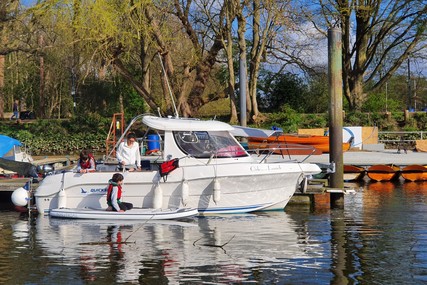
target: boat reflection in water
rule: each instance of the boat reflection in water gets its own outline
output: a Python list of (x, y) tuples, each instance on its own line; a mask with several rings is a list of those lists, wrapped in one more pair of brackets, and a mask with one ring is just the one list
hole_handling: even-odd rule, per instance
[(395, 183), (387, 181), (385, 182), (379, 182), (373, 181), (368, 183), (367, 184), (367, 189), (371, 191), (389, 192), (394, 190), (396, 186)]
[(293, 270), (302, 266), (299, 260), (312, 261), (311, 268), (319, 265), (316, 259), (323, 255), (321, 247), (315, 244), (307, 245), (308, 240), (301, 242), (298, 235), (307, 240), (307, 233), (296, 234), (293, 220), (284, 211), (259, 215), (250, 214), (235, 216), (204, 217), (191, 219), (187, 222), (175, 221), (148, 221), (144, 223), (135, 223), (115, 224), (102, 221), (95, 222), (44, 218), (37, 219), (37, 242), (42, 248), (43, 254), (49, 258), (48, 264), (78, 266), (82, 280), (101, 280), (106, 283), (131, 282), (159, 282), (155, 284), (172, 284), (201, 281), (224, 284), (261, 278), (263, 282), (277, 278), (282, 279)]

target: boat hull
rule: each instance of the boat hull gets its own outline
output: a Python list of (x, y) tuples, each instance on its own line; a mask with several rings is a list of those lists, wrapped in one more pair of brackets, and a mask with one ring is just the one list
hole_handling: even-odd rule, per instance
[(394, 165), (373, 165), (368, 168), (366, 172), (368, 176), (371, 180), (378, 181), (389, 181), (396, 180), (399, 176), (400, 172), (400, 168)]
[(365, 169), (362, 167), (357, 166), (353, 165), (344, 165), (344, 167), (343, 171), (344, 181), (357, 181), (362, 180), (365, 174)]
[(49, 215), (56, 218), (81, 219), (110, 220), (165, 220), (186, 218), (198, 215), (197, 209), (193, 208), (165, 209), (138, 209), (136, 208), (123, 212), (106, 211), (105, 209), (96, 209), (82, 208), (78, 209), (62, 208), (60, 209), (54, 209), (50, 210)]
[[(317, 152), (325, 153), (329, 153), (330, 149), (329, 136), (300, 135), (279, 135), (281, 136), (259, 137), (249, 137), (248, 141), (249, 146), (251, 145), (264, 144), (296, 144), (308, 146), (311, 146), (315, 148)], [(350, 149), (351, 145), (349, 142), (342, 142), (342, 150), (346, 151)]]
[[(122, 200), (130, 203), (139, 208), (179, 208), (184, 207), (197, 208), (200, 214), (243, 213), (265, 210), (282, 210), (294, 193), (301, 179), (302, 171), (306, 175), (317, 174), (320, 170), (315, 164), (285, 163), (260, 164), (252, 163), (237, 163), (223, 164), (219, 168), (213, 161), (211, 165), (195, 165), (185, 166), (185, 160), (181, 167), (171, 172), (165, 180), (159, 176), (158, 171), (123, 172), (124, 180)], [(39, 213), (46, 213), (61, 206), (68, 208), (106, 208), (106, 187), (114, 172), (98, 172), (83, 174), (68, 172), (52, 175), (45, 178), (35, 192), (36, 206)]]
[(404, 167), (401, 172), (401, 176), (407, 181), (427, 181), (427, 167), (422, 165), (409, 165), (405, 167)]

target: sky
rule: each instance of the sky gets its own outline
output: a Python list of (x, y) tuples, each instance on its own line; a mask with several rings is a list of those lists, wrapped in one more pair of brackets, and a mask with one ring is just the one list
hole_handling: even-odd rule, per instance
[(36, 0), (21, 0), (21, 4), (25, 6), (30, 6), (34, 4), (35, 2), (36, 4)]

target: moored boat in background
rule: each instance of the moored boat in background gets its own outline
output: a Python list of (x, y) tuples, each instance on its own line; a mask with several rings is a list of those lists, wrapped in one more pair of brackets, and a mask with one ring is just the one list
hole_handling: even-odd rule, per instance
[[(311, 146), (315, 148), (319, 151), (323, 153), (330, 153), (329, 136), (305, 135), (283, 134), (279, 134), (275, 133), (267, 137), (257, 137), (253, 136), (248, 138), (248, 145), (260, 143), (277, 144), (289, 144)], [(342, 150), (345, 151), (349, 150), (351, 146), (351, 142), (342, 142)]]
[(405, 180), (410, 181), (427, 181), (427, 167), (423, 165), (409, 165), (404, 167), (403, 167), (401, 171), (401, 175)]
[(400, 167), (399, 167), (395, 165), (386, 165), (380, 164), (378, 165), (373, 165), (369, 167), (366, 171), (367, 176), (372, 180), (377, 181), (390, 181), (394, 180), (398, 178), (400, 174)]
[(363, 167), (358, 166), (354, 165), (344, 165), (343, 170), (344, 181), (358, 181), (362, 179), (365, 175), (365, 168)]

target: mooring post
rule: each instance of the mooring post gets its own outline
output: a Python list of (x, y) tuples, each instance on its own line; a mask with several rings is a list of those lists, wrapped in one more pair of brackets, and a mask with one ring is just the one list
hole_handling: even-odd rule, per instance
[[(338, 189), (344, 189), (343, 174), (343, 151), (342, 147), (343, 143), (343, 105), (342, 94), (343, 90), (342, 75), (342, 42), (340, 29), (336, 28), (332, 28), (328, 30), (328, 49), (329, 83), (330, 106), (329, 109), (329, 134), (330, 138), (329, 142), (330, 146), (330, 163), (335, 163), (335, 173), (330, 174), (330, 187)], [(330, 202), (331, 200), (331, 207), (337, 207), (342, 208), (344, 205), (344, 193), (331, 193)]]

